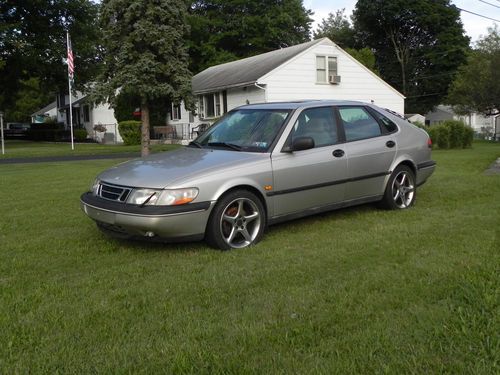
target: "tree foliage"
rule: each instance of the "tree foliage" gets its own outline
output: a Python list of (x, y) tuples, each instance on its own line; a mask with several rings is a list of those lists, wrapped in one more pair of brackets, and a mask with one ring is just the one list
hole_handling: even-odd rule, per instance
[(358, 46), (355, 40), (355, 35), (356, 33), (353, 27), (345, 15), (345, 8), (337, 11), (334, 13), (330, 13), (326, 19), (323, 19), (317, 30), (313, 34), (314, 39), (317, 39), (327, 37), (341, 47), (345, 49), (347, 48), (356, 49)]
[(33, 77), (26, 80), (20, 80), (19, 84), (19, 89), (14, 97), (14, 102), (9, 114), (9, 121), (27, 122), (31, 122), (30, 114), (35, 112), (51, 101), (53, 101), (53, 97), (40, 88), (40, 79)]
[(191, 88), (191, 74), (188, 68), (188, 56), (185, 42), (188, 32), (187, 19), (187, 3), (182, 0), (136, 0), (132, 2), (125, 0), (103, 0), (101, 11), (101, 23), (103, 30), (103, 46), (105, 50), (104, 66), (97, 85), (94, 89), (92, 97), (98, 101), (108, 101), (114, 106), (117, 100), (117, 93), (139, 97), (140, 101), (142, 128), (142, 155), (149, 154), (149, 112), (152, 101), (164, 100), (165, 106), (169, 102), (179, 103), (183, 100), (188, 107), (192, 107)]
[(489, 29), (487, 35), (478, 41), (476, 49), (469, 54), (467, 63), (461, 66), (451, 87), (449, 92), (448, 103), (452, 104), (457, 112), (461, 114), (468, 114), (472, 112), (479, 112), (485, 115), (500, 113), (500, 32), (497, 26)]
[[(39, 90), (53, 94), (59, 90), (67, 90), (67, 69), (62, 60), (66, 55), (66, 31), (70, 31), (75, 57), (76, 71), (75, 80), (77, 85), (81, 86), (89, 81), (95, 75), (97, 63), (100, 59), (99, 46), (99, 29), (96, 25), (98, 12), (98, 5), (89, 0), (72, 1), (62, 0), (49, 0), (23, 1), (8, 0), (0, 2), (0, 108), (6, 111), (9, 118), (9, 113), (18, 112), (23, 107), (16, 107), (15, 102), (19, 100), (22, 90), (26, 91), (26, 82), (33, 80), (38, 80)], [(23, 113), (24, 117), (30, 113)]]
[(412, 1), (400, 0), (358, 0), (353, 15), (355, 26), (363, 41), (374, 50), (377, 60), (377, 65), (383, 79), (407, 96), (406, 103), (406, 112), (425, 113), (441, 102), (446, 95), (453, 75), (465, 60), (469, 41), (464, 32), (459, 10), (447, 0), (416, 0)]
[(380, 74), (376, 66), (376, 60), (375, 55), (371, 49), (366, 47), (360, 49), (346, 48), (346, 52), (348, 53), (365, 66), (379, 76)]
[(245, 0), (199, 0), (191, 3), (189, 21), (191, 28), (191, 34), (189, 48), (191, 59), (191, 70), (196, 73), (210, 66), (271, 51), (277, 49), (309, 41), (312, 20), (310, 17), (313, 13), (303, 7), (302, 0)]

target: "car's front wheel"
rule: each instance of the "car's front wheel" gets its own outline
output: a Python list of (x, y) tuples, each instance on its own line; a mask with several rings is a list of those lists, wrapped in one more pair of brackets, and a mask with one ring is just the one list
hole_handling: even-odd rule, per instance
[(215, 206), (208, 223), (206, 233), (206, 241), (212, 246), (224, 250), (247, 247), (256, 243), (262, 238), (266, 224), (266, 219), (264, 206), (258, 197), (250, 191), (244, 190), (234, 190), (223, 196)]
[(416, 193), (415, 174), (407, 165), (399, 165), (394, 171), (389, 179), (384, 196), (381, 203), (384, 208), (391, 209), (405, 209), (410, 207), (415, 203)]

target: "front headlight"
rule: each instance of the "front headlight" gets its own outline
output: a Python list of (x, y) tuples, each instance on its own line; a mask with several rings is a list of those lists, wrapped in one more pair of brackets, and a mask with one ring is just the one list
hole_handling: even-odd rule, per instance
[(126, 203), (141, 205), (179, 205), (189, 203), (197, 197), (198, 193), (198, 188), (187, 188), (185, 189), (166, 190), (150, 189), (134, 189), (129, 196)]
[(94, 196), (97, 196), (99, 191), (100, 183), (99, 179), (95, 179), (92, 185), (91, 186), (90, 190)]
[(134, 189), (130, 194), (127, 200), (127, 203), (135, 204), (140, 205), (155, 205), (161, 190), (151, 189)]
[(180, 205), (192, 202), (196, 198), (198, 194), (198, 188), (187, 188), (185, 189), (163, 190), (158, 198), (157, 205)]

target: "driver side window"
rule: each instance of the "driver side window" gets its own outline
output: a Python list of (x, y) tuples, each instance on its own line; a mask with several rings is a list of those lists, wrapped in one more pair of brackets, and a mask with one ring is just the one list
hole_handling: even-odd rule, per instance
[(321, 108), (314, 108), (303, 110), (293, 127), (291, 137), (291, 141), (299, 137), (309, 137), (314, 140), (315, 148), (332, 145), (338, 142), (337, 129), (337, 124), (331, 107), (323, 107)]

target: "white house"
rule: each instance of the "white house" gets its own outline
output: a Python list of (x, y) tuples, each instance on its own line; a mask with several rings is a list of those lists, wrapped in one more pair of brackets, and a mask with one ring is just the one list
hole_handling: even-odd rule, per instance
[[(121, 143), (123, 141), (119, 133), (117, 120), (114, 116), (114, 110), (106, 104), (95, 105), (87, 101), (87, 96), (80, 92), (76, 92), (76, 96), (72, 96), (72, 106), (73, 124), (74, 128), (85, 128), (89, 136), (99, 142), (112, 143)], [(69, 95), (60, 94), (57, 98), (57, 121), (64, 123), (68, 128), (70, 123), (69, 114)], [(98, 131), (94, 129), (100, 129), (105, 131)]]
[(458, 120), (463, 122), (473, 128), (474, 132), (478, 135), (488, 138), (494, 137), (496, 133), (500, 133), (500, 114), (490, 116), (486, 116), (476, 113), (472, 113), (469, 115), (459, 115), (454, 112), (452, 107), (447, 105), (438, 105), (434, 110), (426, 114), (426, 125), (430, 126), (435, 125), (447, 120)]
[(31, 115), (31, 122), (34, 123), (42, 123), (48, 118), (56, 118), (57, 116), (57, 103), (58, 102), (54, 101)]
[(405, 114), (404, 116), (409, 122), (413, 123), (417, 123), (425, 124), (426, 119), (425, 116), (423, 116), (419, 114)]
[(187, 112), (183, 106), (173, 107), (168, 123), (182, 128), (184, 135), (186, 126), (193, 127), (203, 123), (210, 123), (231, 109), (249, 103), (289, 101), (305, 99), (339, 99), (371, 102), (381, 107), (387, 108), (399, 113), (404, 114), (404, 96), (330, 40), (323, 38), (294, 46), (211, 67), (194, 76), (192, 80), (193, 93), (198, 97), (197, 116)]

